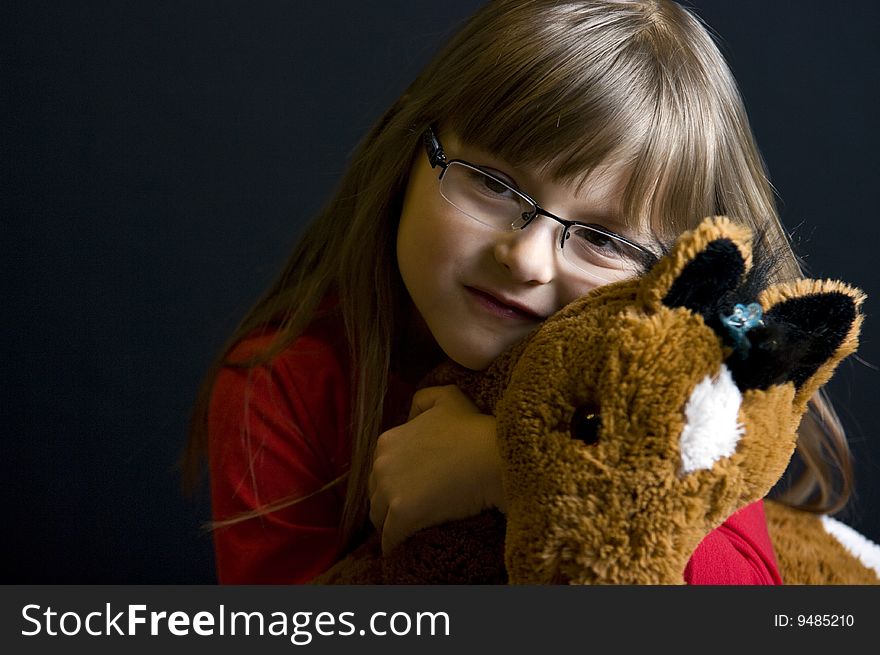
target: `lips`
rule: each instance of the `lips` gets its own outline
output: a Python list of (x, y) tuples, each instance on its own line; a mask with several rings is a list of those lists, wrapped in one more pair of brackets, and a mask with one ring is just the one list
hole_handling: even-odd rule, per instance
[(503, 318), (515, 319), (533, 322), (543, 320), (544, 317), (524, 305), (509, 299), (498, 293), (474, 287), (467, 286), (466, 289), (474, 300), (485, 309), (494, 314)]

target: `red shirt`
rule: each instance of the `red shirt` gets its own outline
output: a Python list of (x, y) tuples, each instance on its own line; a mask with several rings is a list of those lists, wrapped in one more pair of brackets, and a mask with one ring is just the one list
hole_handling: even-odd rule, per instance
[[(341, 318), (332, 314), (318, 319), (267, 368), (252, 368), (250, 384), (247, 369), (223, 368), (217, 379), (211, 399), (208, 422), (212, 512), (216, 522), (279, 500), (313, 494), (348, 469), (350, 458), (350, 389), (348, 349)], [(218, 582), (222, 584), (270, 584), (306, 582), (328, 568), (342, 555), (339, 527), (346, 489), (344, 481), (281, 510), (213, 531)], [(687, 584), (782, 584), (766, 525), (762, 501), (738, 511), (703, 540), (690, 559), (683, 576)], [(399, 422), (407, 417), (412, 391), (392, 379), (385, 414), (392, 412)], [(272, 342), (272, 333), (242, 341), (231, 354), (233, 361), (261, 352)]]

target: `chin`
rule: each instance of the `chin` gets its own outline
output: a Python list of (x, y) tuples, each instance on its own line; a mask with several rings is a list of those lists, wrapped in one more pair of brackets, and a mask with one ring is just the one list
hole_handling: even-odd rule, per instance
[(491, 360), (479, 359), (470, 359), (454, 358), (450, 358), (461, 366), (470, 370), (477, 371), (481, 371), (487, 368), (491, 362)]
[(454, 326), (447, 325), (433, 333), (438, 344), (446, 356), (461, 366), (471, 370), (478, 371), (486, 369), (496, 358), (520, 339), (520, 335), (508, 335), (489, 334), (478, 329), (465, 330), (461, 329), (447, 329)]
[(501, 352), (487, 352), (471, 349), (473, 348), (457, 348), (453, 347), (449, 348), (442, 348), (447, 356), (459, 365), (474, 371), (480, 371), (486, 369)]

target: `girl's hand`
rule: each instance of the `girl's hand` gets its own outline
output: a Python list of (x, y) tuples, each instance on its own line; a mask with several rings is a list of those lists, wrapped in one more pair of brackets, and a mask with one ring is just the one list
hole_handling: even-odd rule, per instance
[(386, 553), (418, 530), (452, 520), (473, 516), (490, 507), (497, 507), (504, 511), (501, 484), (501, 460), (497, 449), (494, 417), (482, 414), (457, 386), (448, 386), (423, 388), (414, 395), (408, 422), (379, 435), (369, 484), (371, 521), (382, 534), (382, 550)]

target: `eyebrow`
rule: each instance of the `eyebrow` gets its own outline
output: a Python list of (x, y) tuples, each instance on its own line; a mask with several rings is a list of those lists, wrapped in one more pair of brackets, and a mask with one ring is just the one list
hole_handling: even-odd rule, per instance
[(591, 224), (595, 224), (625, 236), (638, 232), (637, 226), (627, 224), (618, 213), (602, 213), (598, 214), (592, 214), (589, 219), (583, 219), (575, 218), (569, 219), (580, 223)]
[[(595, 225), (625, 236), (639, 230), (626, 223), (619, 210), (603, 208), (597, 211), (577, 212), (571, 215), (559, 216), (563, 219), (587, 225)], [(476, 162), (472, 163), (489, 174), (499, 174), (510, 180), (517, 190), (527, 195), (540, 204), (541, 199), (522, 187), (511, 174), (494, 166)], [(509, 167), (516, 169), (515, 165)], [(560, 182), (554, 181), (557, 185)]]
[[(517, 177), (522, 178), (524, 171), (518, 167), (492, 155), (478, 146), (465, 144), (454, 136), (456, 150), (464, 150), (449, 159), (457, 159), (465, 161), (491, 174), (499, 174), (510, 180), (516, 189), (532, 198), (540, 204), (542, 200), (526, 189), (517, 181)], [(633, 240), (644, 235), (639, 225), (630, 225), (624, 219), (619, 210), (603, 208), (600, 212), (585, 212), (572, 215), (559, 216), (564, 219), (587, 225), (595, 225)], [(559, 180), (550, 180), (555, 184), (560, 184)]]

